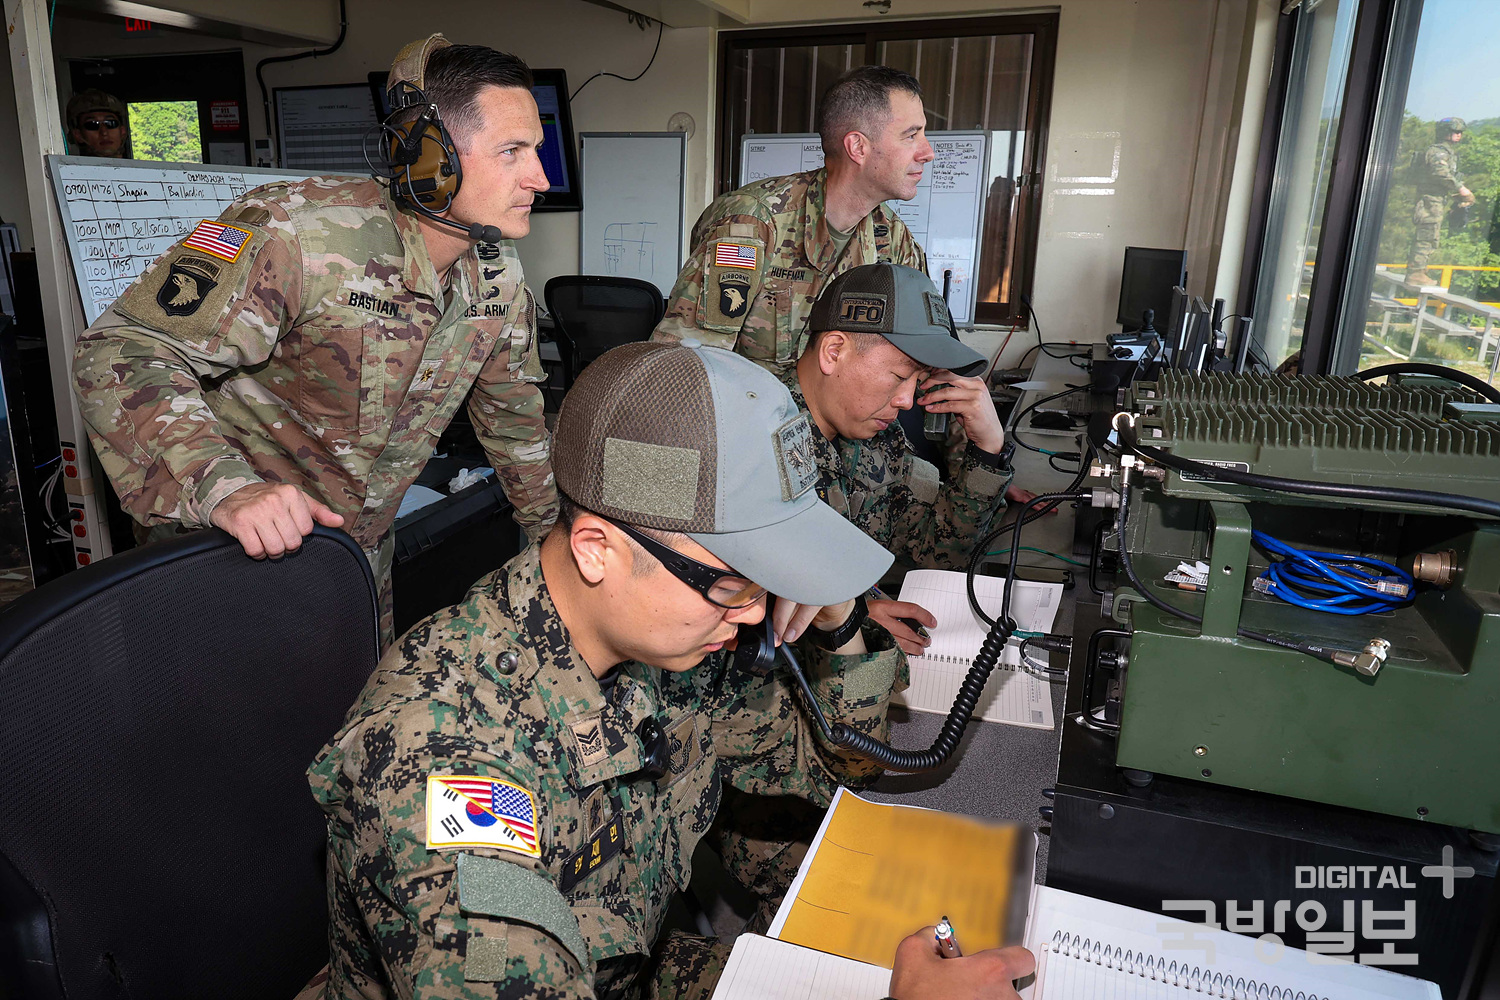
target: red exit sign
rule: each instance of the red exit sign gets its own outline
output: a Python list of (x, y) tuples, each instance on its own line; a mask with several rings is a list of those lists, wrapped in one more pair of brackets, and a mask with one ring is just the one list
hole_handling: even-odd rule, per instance
[(126, 33), (148, 32), (153, 30), (153, 23), (148, 20), (124, 17)]

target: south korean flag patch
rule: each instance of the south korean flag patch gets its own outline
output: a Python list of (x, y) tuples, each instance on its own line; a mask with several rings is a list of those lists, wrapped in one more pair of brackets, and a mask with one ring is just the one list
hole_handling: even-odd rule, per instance
[(536, 801), (530, 792), (508, 781), (469, 775), (429, 775), (427, 779), (426, 817), (426, 847), (430, 850), (472, 847), (494, 848), (513, 851), (532, 857), (540, 857), (541, 853), (536, 828)]

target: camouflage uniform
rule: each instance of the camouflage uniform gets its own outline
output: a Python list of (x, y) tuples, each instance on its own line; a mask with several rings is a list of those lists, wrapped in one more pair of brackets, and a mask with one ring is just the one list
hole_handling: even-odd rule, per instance
[[(818, 492), (824, 501), (897, 556), (898, 567), (961, 570), (966, 567), (974, 545), (989, 529), (997, 513), (1005, 507), (1004, 491), (1011, 478), (1011, 470), (1002, 466), (999, 456), (988, 455), (969, 442), (964, 449), (957, 474), (950, 482), (940, 482), (937, 469), (913, 453), (900, 422), (894, 422), (869, 440), (830, 440), (818, 432), (812, 436), (820, 474)], [(808, 408), (794, 368), (781, 377), (797, 405), (804, 410)]]
[[(839, 781), (870, 779), (869, 763), (848, 764), (819, 745), (784, 683), (739, 672), (725, 654), (713, 654), (691, 671), (669, 674), (631, 661), (620, 666), (606, 692), (572, 645), (542, 577), (538, 545), (477, 583), (463, 603), (419, 623), (387, 654), (339, 733), (309, 768), (314, 794), (328, 815), (331, 958), (325, 990), (327, 997), (479, 998), (637, 997), (655, 980), (655, 996), (707, 996), (728, 949), (680, 934), (658, 941), (670, 897), (689, 882), (693, 849), (716, 816), (723, 782), (748, 792), (800, 796), (825, 806)], [(807, 665), (826, 713), (868, 732), (883, 734), (886, 702), (905, 660), (885, 636), (882, 650), (854, 657), (818, 652)], [(532, 798), (532, 839), (501, 831), (509, 845), (428, 847), (431, 840), (490, 841), (498, 825), (484, 810), (465, 805), (460, 822), (434, 827), (430, 811), (459, 809), (427, 791), (432, 775), (502, 780)], [(645, 761), (639, 727), (649, 718), (658, 719), (671, 751), (666, 773), (656, 780), (641, 772)], [(867, 641), (878, 643), (884, 632), (866, 629)]]
[(778, 374), (794, 364), (805, 344), (808, 315), (824, 284), (842, 272), (863, 264), (889, 261), (926, 271), (926, 255), (893, 209), (882, 203), (861, 220), (841, 255), (828, 229), (825, 211), (827, 169), (758, 181), (718, 198), (700, 215), (692, 234), (693, 251), (680, 272), (669, 298), (665, 316), (652, 337), (659, 341), (694, 337), (706, 344), (733, 350)]
[(1456, 196), (1463, 185), (1459, 176), (1457, 152), (1454, 143), (1443, 141), (1432, 144), (1422, 158), (1413, 213), (1415, 228), (1413, 244), (1407, 267), (1408, 276), (1425, 269), (1429, 260), (1439, 247), (1441, 226), (1451, 197)]
[(458, 260), (445, 287), (433, 268), (417, 220), (395, 208), (384, 188), (373, 180), (318, 178), (261, 186), (232, 204), (222, 216), (245, 241), (234, 254), (205, 252), (180, 243), (153, 264), (77, 342), (74, 371), (80, 406), (96, 450), (127, 511), (145, 525), (207, 526), (215, 504), (238, 487), (262, 481), (292, 483), (343, 516), (345, 530), (366, 550), (381, 584), (384, 628), (388, 637), (392, 525), (401, 499), (427, 461), (439, 437), (473, 387), (469, 413), (521, 525), (536, 537), (556, 518), (556, 500), (538, 382), (543, 376), (534, 340), (534, 303), (512, 245), (480, 244)]

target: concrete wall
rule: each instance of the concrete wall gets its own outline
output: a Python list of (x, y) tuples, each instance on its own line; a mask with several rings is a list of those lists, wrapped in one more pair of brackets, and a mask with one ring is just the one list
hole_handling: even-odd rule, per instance
[[(1123, 251), (1128, 246), (1188, 247), (1193, 253), (1192, 290), (1209, 293), (1226, 227), (1239, 234), (1224, 210), (1247, 148), (1241, 130), (1257, 130), (1260, 121), (1241, 122), (1241, 110), (1263, 97), (1266, 67), (1247, 58), (1257, 0), (1061, 0), (1056, 64), (1033, 304), (1048, 339), (1092, 341), (1113, 329)], [(656, 35), (629, 25), (624, 14), (578, 0), (455, 0), (424, 11), (419, 29), (514, 51), (535, 66), (566, 68), (573, 87), (601, 68), (633, 76), (646, 64)], [(636, 84), (601, 77), (579, 96), (573, 110), (577, 130), (664, 130), (673, 112), (688, 111), (699, 126), (688, 148), (688, 215), (691, 220), (710, 200), (717, 46), (713, 27), (667, 28), (653, 69)], [(415, 28), (409, 5), (391, 0), (350, 0), (350, 28), (343, 50), (329, 57), (267, 67), (269, 86), (361, 82), (369, 70), (382, 69)], [(125, 38), (117, 24), (74, 16), (59, 8), (54, 48), (63, 74), (66, 58), (225, 48), (241, 44), (171, 32), (149, 39)], [(531, 235), (519, 245), (533, 283), (578, 267), (578, 214), (537, 214)], [(865, 20), (876, 17), (857, 0), (749, 0), (754, 25)], [(962, 16), (1038, 9), (1017, 0), (897, 0), (885, 21), (932, 11)], [(253, 68), (258, 58), (293, 51), (243, 44), (253, 134), (265, 133)], [(0, 163), (0, 200), (12, 186), (13, 167)], [(979, 346), (992, 347), (999, 339), (980, 338)], [(0, 111), (0, 140), (7, 123)]]

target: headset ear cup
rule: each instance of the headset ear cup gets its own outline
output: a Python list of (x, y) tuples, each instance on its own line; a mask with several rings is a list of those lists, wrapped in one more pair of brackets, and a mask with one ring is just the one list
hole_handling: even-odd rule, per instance
[[(456, 148), (446, 130), (439, 121), (422, 123), (420, 132), (410, 131), (408, 126), (393, 125), (389, 142), (393, 164), (401, 165), (402, 177), (398, 189), (401, 194), (415, 198), (425, 206), (441, 212), (448, 207), (458, 192), (462, 178), (460, 162)], [(412, 148), (408, 135), (417, 141), (412, 155), (406, 152)]]

